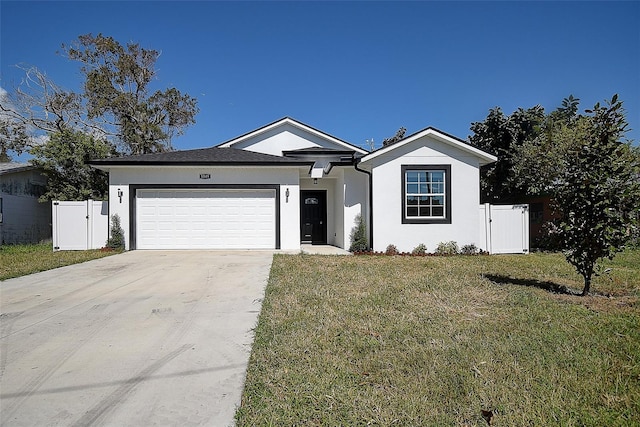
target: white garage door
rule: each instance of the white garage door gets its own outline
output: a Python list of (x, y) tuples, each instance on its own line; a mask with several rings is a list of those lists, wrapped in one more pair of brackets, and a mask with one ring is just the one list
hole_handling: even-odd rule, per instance
[(136, 194), (136, 248), (142, 249), (275, 249), (275, 190), (250, 190), (186, 189), (182, 190), (156, 189), (151, 190), (139, 189)]

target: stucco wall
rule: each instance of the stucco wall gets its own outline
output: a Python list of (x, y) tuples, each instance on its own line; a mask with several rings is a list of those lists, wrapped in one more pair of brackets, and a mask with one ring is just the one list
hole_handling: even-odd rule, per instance
[[(425, 137), (414, 142), (390, 151), (371, 160), (367, 165), (373, 172), (374, 251), (384, 251), (389, 244), (395, 244), (400, 251), (410, 251), (421, 243), (426, 245), (428, 251), (434, 251), (439, 242), (454, 240), (461, 246), (472, 243), (478, 244), (479, 232), (479, 160), (474, 156), (431, 138)], [(401, 165), (451, 165), (451, 224), (402, 224), (402, 184)]]
[(340, 168), (336, 171), (335, 188), (335, 197), (334, 214), (336, 218), (334, 234), (334, 245), (341, 248), (345, 247), (344, 225), (345, 217), (344, 205), (345, 189), (345, 174), (344, 168)]
[[(134, 167), (119, 168), (115, 167), (110, 170), (109, 200), (110, 215), (116, 214), (120, 216), (125, 235), (126, 246), (129, 250), (130, 227), (129, 184), (135, 185), (144, 184), (191, 184), (195, 185), (224, 184), (280, 184), (281, 250), (295, 250), (300, 248), (300, 231), (298, 226), (300, 219), (299, 205), (300, 201), (299, 184), (299, 170), (295, 168), (265, 167), (261, 168), (251, 167)], [(200, 179), (200, 174), (210, 174), (211, 179)], [(118, 196), (118, 190), (122, 191), (122, 201)], [(287, 188), (289, 192), (289, 198), (285, 197)]]
[(357, 171), (353, 168), (344, 168), (344, 197), (343, 201), (344, 217), (343, 226), (344, 244), (343, 248), (348, 250), (351, 244), (350, 237), (351, 232), (354, 226), (357, 215), (362, 215), (368, 230), (369, 212), (368, 206), (369, 196), (368, 188), (369, 184), (368, 181), (369, 179), (367, 174)]

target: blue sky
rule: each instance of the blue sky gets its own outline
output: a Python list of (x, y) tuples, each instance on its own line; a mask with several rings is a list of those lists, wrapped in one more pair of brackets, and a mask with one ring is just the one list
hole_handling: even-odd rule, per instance
[(378, 145), (403, 125), (410, 134), (430, 125), (465, 139), (470, 133), (470, 123), (484, 119), (491, 107), (500, 106), (506, 113), (539, 104), (551, 112), (569, 93), (581, 99), (581, 110), (618, 93), (624, 102), (632, 131), (627, 136), (639, 142), (640, 136), (640, 2), (363, 2), (173, 2), (169, 1), (119, 2), (0, 2), (1, 26), (0, 86), (10, 91), (22, 74), (14, 65), (22, 62), (40, 67), (57, 83), (69, 89), (80, 89), (79, 65), (57, 54), (61, 45), (87, 33), (110, 35), (122, 43), (134, 42), (159, 51), (157, 88), (175, 87), (197, 98), (200, 110), (194, 126), (172, 142), (177, 150), (213, 146), (287, 115), (359, 146), (372, 137)]

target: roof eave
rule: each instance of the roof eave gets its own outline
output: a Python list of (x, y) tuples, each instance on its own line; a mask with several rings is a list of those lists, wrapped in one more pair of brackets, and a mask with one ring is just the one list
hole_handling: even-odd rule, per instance
[(309, 161), (291, 162), (271, 162), (249, 161), (238, 162), (230, 161), (192, 161), (188, 162), (174, 161), (104, 161), (97, 160), (87, 162), (88, 165), (96, 167), (101, 166), (105, 167), (118, 166), (202, 166), (266, 166), (283, 167), (290, 166), (295, 167), (302, 166), (306, 166), (314, 163)]
[(290, 156), (295, 155), (304, 156), (302, 155), (311, 156), (324, 156), (349, 155), (354, 154), (354, 150), (319, 150), (315, 151), (293, 150), (289, 150), (287, 151), (283, 151), (283, 156)]
[(29, 166), (22, 166), (10, 169), (0, 170), (0, 175), (4, 175), (9, 174), (22, 172), (35, 170), (37, 169), (41, 169), (41, 168), (31, 165), (27, 165)]

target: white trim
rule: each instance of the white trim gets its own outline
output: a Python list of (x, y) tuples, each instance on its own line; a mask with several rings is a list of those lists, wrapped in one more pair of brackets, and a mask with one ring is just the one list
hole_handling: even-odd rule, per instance
[(323, 178), (324, 174), (324, 169), (322, 165), (318, 165), (317, 161), (313, 167), (310, 174), (310, 177), (315, 179), (318, 178)]
[(437, 140), (445, 143), (472, 154), (479, 158), (481, 160), (480, 164), (482, 165), (497, 161), (497, 157), (483, 151), (440, 132), (432, 128), (428, 128), (394, 144), (384, 147), (364, 156), (361, 160), (361, 163), (365, 163), (379, 156), (387, 153), (402, 146), (406, 145), (426, 136), (430, 136)]
[(244, 141), (283, 125), (290, 125), (321, 138), (346, 148), (346, 149), (355, 151), (361, 154), (367, 154), (369, 152), (353, 145), (344, 142), (330, 135), (312, 128), (302, 123), (288, 117), (286, 117), (276, 122), (243, 135), (231, 140), (218, 145), (217, 147), (224, 148), (231, 147), (236, 144), (240, 143)]

